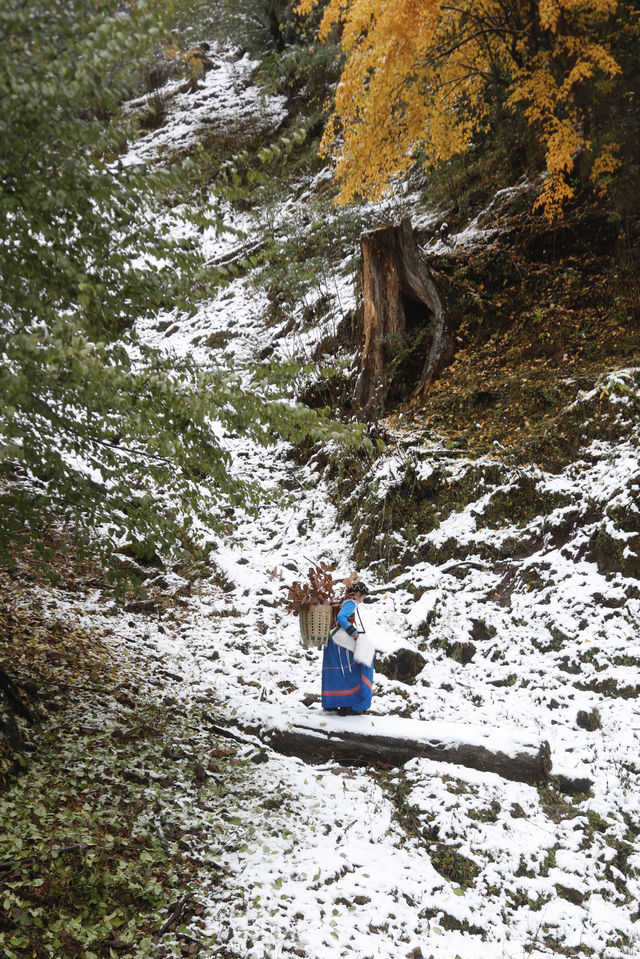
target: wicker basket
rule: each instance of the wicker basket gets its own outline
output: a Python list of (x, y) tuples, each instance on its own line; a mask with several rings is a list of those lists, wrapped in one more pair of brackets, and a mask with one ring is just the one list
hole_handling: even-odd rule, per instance
[(332, 618), (333, 610), (331, 605), (312, 605), (300, 612), (299, 617), (300, 628), (303, 646), (309, 646), (313, 645), (322, 646), (328, 639), (332, 624)]

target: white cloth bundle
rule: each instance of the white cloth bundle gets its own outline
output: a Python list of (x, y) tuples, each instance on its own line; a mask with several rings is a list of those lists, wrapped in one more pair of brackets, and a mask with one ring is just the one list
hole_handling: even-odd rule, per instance
[(372, 641), (366, 633), (360, 633), (355, 642), (355, 648), (353, 651), (354, 661), (366, 666), (372, 666), (376, 649)]
[(341, 627), (340, 627), (330, 634), (331, 639), (339, 646), (352, 652), (354, 656), (354, 661), (370, 667), (373, 663), (376, 648), (373, 642), (367, 634), (363, 633), (359, 633), (356, 639), (352, 637)]

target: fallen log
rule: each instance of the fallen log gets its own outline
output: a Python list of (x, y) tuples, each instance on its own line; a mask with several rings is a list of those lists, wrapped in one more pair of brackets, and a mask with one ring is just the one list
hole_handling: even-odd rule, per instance
[(385, 716), (360, 716), (338, 717), (328, 714), (309, 720), (303, 717), (296, 721), (282, 724), (272, 722), (257, 731), (259, 738), (273, 749), (285, 755), (293, 755), (311, 763), (323, 763), (330, 759), (356, 765), (371, 764), (398, 767), (417, 757), (494, 773), (506, 779), (534, 785), (547, 782), (551, 765), (549, 744), (545, 741), (539, 741), (515, 731), (509, 734), (502, 730), (448, 723), (429, 722)]
[(212, 258), (206, 261), (206, 267), (213, 267), (228, 266), (232, 264), (237, 264), (244, 260), (261, 252), (265, 246), (263, 239), (249, 244), (245, 244), (230, 251), (221, 256)]

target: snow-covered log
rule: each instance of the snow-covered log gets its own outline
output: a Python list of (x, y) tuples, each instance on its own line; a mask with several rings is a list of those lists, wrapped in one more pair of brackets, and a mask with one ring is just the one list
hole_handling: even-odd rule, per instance
[(495, 773), (506, 779), (532, 784), (546, 783), (551, 765), (549, 743), (516, 731), (451, 723), (427, 722), (391, 716), (337, 716), (330, 713), (305, 716), (294, 719), (284, 716), (282, 723), (273, 715), (258, 732), (260, 739), (277, 751), (287, 755), (294, 755), (314, 764), (333, 759), (341, 762), (399, 767), (412, 758), (419, 757)]

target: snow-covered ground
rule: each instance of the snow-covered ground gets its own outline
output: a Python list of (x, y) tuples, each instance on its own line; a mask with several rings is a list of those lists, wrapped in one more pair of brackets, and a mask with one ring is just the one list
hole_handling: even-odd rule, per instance
[[(496, 490), (480, 488), (475, 502), (452, 513), (421, 542), (438, 546), (451, 540), (467, 548), (463, 570), (420, 562), (387, 583), (374, 568), (358, 572), (374, 591), (361, 616), (383, 649), (419, 648), (427, 663), (412, 685), (376, 675), (372, 721), (387, 730), (399, 714), (420, 721), (467, 726), (550, 743), (554, 775), (591, 780), (589, 795), (566, 795), (433, 760), (413, 759), (400, 769), (351, 768), (333, 763), (315, 766), (265, 750), (267, 761), (253, 765), (252, 790), (228, 796), (244, 840), (224, 852), (233, 879), (223, 892), (207, 880), (207, 861), (201, 863), (206, 927), (225, 946), (221, 955), (263, 959), (289, 954), (328, 959), (354, 955), (355, 959), (473, 959), (538, 959), (557, 953), (613, 959), (640, 954), (637, 756), (640, 725), (637, 702), (640, 592), (632, 579), (604, 573), (581, 547), (594, 530), (579, 528), (560, 546), (552, 533), (563, 518), (562, 508), (523, 527), (483, 525), (483, 514)], [(114, 644), (145, 635), (137, 653), (162, 656), (174, 698), (208, 697), (220, 722), (245, 733), (240, 755), (251, 756), (261, 744), (245, 731), (262, 723), (292, 724), (319, 714), (321, 652), (301, 647), (297, 622), (283, 610), (281, 588), (315, 561), (326, 560), (349, 573), (354, 531), (338, 523), (329, 490), (317, 465), (296, 465), (284, 443), (266, 452), (244, 439), (227, 436), (235, 473), (261, 486), (265, 499), (257, 516), (237, 508), (233, 534), (211, 553), (220, 577), (197, 581), (190, 596), (160, 619), (130, 613), (107, 616), (97, 594), (86, 608), (96, 624), (108, 623)], [(266, 348), (305, 355), (310, 343), (265, 327), (265, 299), (243, 275), (190, 317), (173, 315), (140, 327), (141, 337), (165, 350), (193, 354), (200, 363), (248, 364)], [(604, 510), (616, 501), (630, 510), (638, 503), (638, 444), (632, 440), (585, 450), (585, 459), (558, 475), (535, 474), (538, 488), (565, 493), (577, 509)], [(257, 102), (250, 86), (237, 86), (239, 65), (220, 64), (206, 76), (202, 94), (176, 97), (170, 124), (135, 148), (138, 160), (182, 143), (200, 116), (193, 106), (235, 117), (229, 95), (242, 110)], [(533, 538), (537, 528), (539, 542), (528, 558), (501, 565), (483, 557), (510, 538)], [(371, 471), (381, 497), (402, 475), (402, 463), (389, 457)], [(600, 727), (590, 733), (577, 723), (578, 712), (600, 711)], [(464, 665), (450, 654), (455, 644), (473, 643), (475, 655)], [(229, 239), (205, 237), (212, 257), (229, 250)], [(263, 102), (262, 115), (278, 123), (282, 104)], [(346, 279), (336, 298), (345, 310), (352, 305)], [(428, 445), (418, 450), (424, 475), (431, 467)], [(214, 333), (224, 345), (213, 350), (202, 340)], [(461, 461), (450, 467), (452, 477), (473, 464)], [(359, 724), (358, 718), (331, 722)]]
[[(638, 954), (640, 926), (637, 917), (639, 855), (636, 850), (639, 718), (635, 699), (626, 696), (637, 684), (637, 630), (640, 601), (630, 596), (629, 581), (600, 574), (595, 563), (571, 559), (571, 543), (559, 551), (551, 542), (518, 566), (508, 606), (492, 598), (504, 572), (475, 564), (464, 577), (427, 564), (415, 565), (392, 583), (379, 583), (372, 571), (360, 571), (375, 590), (375, 600), (361, 611), (367, 627), (383, 639), (380, 645), (420, 647), (427, 663), (413, 686), (376, 676), (372, 721), (389, 733), (388, 715), (497, 731), (499, 746), (509, 734), (550, 742), (554, 774), (592, 780), (589, 796), (564, 796), (461, 767), (415, 758), (399, 770), (353, 769), (330, 763), (316, 767), (268, 751), (268, 761), (255, 766), (254, 790), (248, 798), (235, 796), (235, 813), (247, 825), (242, 849), (225, 855), (236, 881), (223, 903), (214, 889), (206, 927), (235, 954), (257, 958), (288, 953), (318, 957), (421, 955), (453, 959), (457, 956), (543, 957), (564, 948), (579, 956), (620, 957)], [(203, 584), (165, 623), (144, 619), (145, 643), (182, 682), (171, 682), (173, 697), (211, 696), (219, 720), (234, 729), (278, 723), (285, 727), (318, 716), (321, 654), (301, 647), (297, 622), (283, 611), (279, 572), (288, 583), (309, 559), (329, 559), (348, 571), (351, 530), (339, 528), (322, 482), (312, 470), (292, 467), (282, 452), (269, 460), (244, 442), (235, 441), (236, 467), (268, 488), (295, 485), (295, 502), (265, 504), (257, 518), (238, 514), (235, 538), (217, 549), (214, 559), (233, 588)], [(606, 493), (625, 488), (636, 462), (621, 446)], [(463, 666), (445, 653), (447, 645), (472, 641), (475, 623), (483, 624), (473, 660)], [(602, 727), (591, 733), (576, 725), (577, 713), (598, 708)], [(581, 495), (591, 496), (601, 462), (582, 473)], [(545, 565), (543, 586), (531, 591), (527, 572), (534, 563)], [(115, 633), (135, 635), (143, 624), (127, 613)], [(449, 518), (450, 535), (470, 534), (462, 512)], [(508, 531), (476, 530), (478, 543)], [(327, 720), (357, 728), (364, 719)], [(429, 643), (419, 634), (429, 616)], [(563, 481), (577, 483), (577, 474), (569, 469)]]
[(202, 52), (203, 61), (206, 65), (192, 90), (185, 79), (170, 82), (159, 91), (129, 102), (129, 112), (143, 112), (153, 107), (157, 100), (163, 103), (166, 115), (160, 127), (138, 138), (121, 159), (124, 166), (140, 164), (166, 156), (174, 156), (179, 152), (193, 147), (205, 139), (226, 134), (231, 126), (245, 128), (254, 132), (272, 128), (286, 117), (285, 97), (264, 97), (252, 80), (252, 72), (259, 65), (248, 56), (233, 48), (207, 44), (207, 50)]

